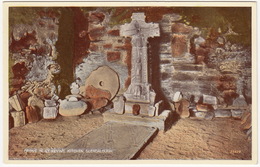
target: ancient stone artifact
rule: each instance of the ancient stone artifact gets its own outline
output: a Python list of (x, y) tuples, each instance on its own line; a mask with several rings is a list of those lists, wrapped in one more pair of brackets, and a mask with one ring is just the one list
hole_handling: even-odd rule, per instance
[(91, 105), (92, 110), (96, 110), (101, 108), (107, 105), (109, 101), (110, 100), (111, 100), (115, 97), (118, 92), (120, 86), (119, 85), (119, 78), (117, 74), (114, 70), (107, 66), (101, 66), (96, 69), (96, 70), (92, 72), (86, 80), (85, 85), (85, 90), (84, 95)]
[[(138, 125), (156, 127), (164, 131), (171, 120), (170, 118), (172, 113), (168, 110), (163, 110), (163, 101), (159, 99), (156, 99), (156, 93), (152, 88), (149, 79), (150, 74), (148, 68), (148, 50), (147, 46), (149, 37), (156, 37), (160, 35), (159, 24), (155, 23), (146, 23), (144, 13), (132, 13), (132, 20), (129, 24), (125, 24), (121, 26), (120, 31), (120, 36), (131, 37), (132, 52), (131, 61), (131, 80), (130, 84), (127, 89), (123, 94), (124, 98), (120, 99), (114, 101), (114, 108), (110, 111), (103, 114), (105, 122), (112, 121), (116, 122), (120, 122)], [(125, 98), (125, 101), (121, 100)]]
[(35, 107), (31, 106), (27, 106), (26, 109), (26, 117), (28, 121), (28, 123), (34, 123), (39, 121), (39, 117)]
[(71, 91), (71, 95), (66, 96), (66, 99), (58, 101), (60, 102), (59, 109), (59, 114), (63, 116), (75, 116), (80, 115), (84, 113), (88, 107), (88, 106), (85, 102), (81, 100), (82, 96), (78, 93), (80, 92), (78, 83), (74, 82), (73, 82), (70, 87)]
[(46, 119), (55, 119), (57, 117), (58, 111), (58, 105), (56, 101), (57, 100), (51, 99), (47, 99), (46, 101), (45, 99), (44, 105), (45, 103), (45, 107), (43, 109), (43, 118)]
[(15, 95), (9, 98), (9, 103), (12, 107), (13, 108), (17, 111), (20, 111), (24, 109), (25, 107), (25, 105), (22, 101), (19, 95)]
[[(120, 33), (121, 36), (132, 37), (132, 42), (131, 40), (132, 48), (132, 54), (131, 83), (124, 95), (126, 98), (126, 105), (132, 106), (136, 104), (140, 104), (140, 114), (148, 114), (149, 109), (154, 109), (148, 106), (154, 106), (155, 93), (152, 89), (150, 84), (148, 80), (148, 60), (147, 47), (148, 41), (146, 40), (150, 37), (160, 36), (159, 28), (159, 24), (153, 23), (145, 23), (145, 17), (144, 13), (133, 13), (131, 23), (127, 24), (121, 26)], [(125, 112), (133, 112), (127, 110)], [(131, 106), (127, 108), (132, 108)]]
[(14, 123), (14, 127), (18, 127), (26, 125), (25, 124), (25, 115), (24, 111), (14, 111), (10, 112), (10, 113), (13, 119)]

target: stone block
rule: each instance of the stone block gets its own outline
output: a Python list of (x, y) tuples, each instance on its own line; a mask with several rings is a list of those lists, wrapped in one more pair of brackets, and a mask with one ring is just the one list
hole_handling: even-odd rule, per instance
[(174, 95), (172, 99), (172, 101), (176, 103), (177, 102), (179, 102), (182, 98), (183, 96), (181, 92), (177, 91)]
[(214, 111), (215, 115), (215, 117), (231, 117), (232, 115), (230, 110), (228, 109), (218, 109)]
[(112, 36), (119, 36), (120, 34), (119, 30), (110, 30), (106, 33)]
[(57, 117), (58, 111), (57, 107), (44, 107), (43, 112), (43, 118), (46, 119), (55, 119)]
[(112, 44), (105, 44), (104, 43), (103, 48), (107, 49), (111, 49), (112, 48)]
[(195, 117), (202, 119), (208, 120), (212, 120), (214, 117), (214, 112), (203, 112), (197, 111), (199, 112), (194, 112)]
[(245, 111), (246, 110), (237, 109), (233, 109), (231, 110), (232, 116), (232, 117), (237, 119), (241, 119), (242, 116)]
[(39, 117), (35, 107), (31, 106), (27, 106), (26, 109), (26, 117), (28, 121), (28, 123), (34, 123), (39, 121)]
[(13, 119), (14, 123), (14, 127), (18, 127), (26, 125), (25, 124), (25, 115), (24, 111), (14, 111), (10, 112), (10, 113)]
[(105, 33), (105, 27), (95, 27), (97, 28), (92, 28), (89, 32), (89, 38), (91, 41), (95, 41), (101, 38)]
[(119, 114), (123, 114), (125, 110), (125, 100), (123, 96), (119, 96), (118, 98), (113, 101), (114, 111)]
[(15, 95), (9, 98), (9, 103), (12, 107), (13, 108), (17, 111), (20, 111), (24, 109), (25, 107), (25, 105), (21, 99), (19, 95)]
[(213, 111), (214, 110), (212, 106), (208, 104), (197, 104), (196, 107), (197, 111), (208, 112), (209, 111)]
[(57, 101), (51, 100), (45, 100), (44, 103), (45, 107), (55, 107), (57, 105), (56, 102)]
[(59, 110), (59, 114), (63, 116), (75, 116), (80, 115), (84, 113), (88, 107), (86, 103), (82, 101), (72, 102), (68, 101), (65, 99), (60, 102)]
[(98, 51), (98, 47), (99, 49), (98, 45), (97, 45), (93, 43), (91, 43), (89, 47), (89, 50), (93, 52), (94, 52)]
[(96, 98), (88, 99), (88, 103), (89, 102), (91, 106), (91, 110), (96, 110), (106, 106), (109, 102), (109, 100), (105, 98), (99, 97), (101, 98)]
[(233, 101), (233, 106), (241, 107), (246, 106), (247, 106), (247, 103), (243, 95), (241, 95)]
[(35, 96), (31, 96), (28, 100), (28, 106), (32, 106), (35, 107), (37, 112), (41, 119), (43, 116), (43, 112), (44, 104), (43, 100), (42, 100)]
[(107, 52), (107, 61), (112, 62), (121, 60), (120, 59), (120, 52)]
[(217, 105), (217, 98), (215, 96), (207, 95), (203, 94), (203, 103), (206, 104)]

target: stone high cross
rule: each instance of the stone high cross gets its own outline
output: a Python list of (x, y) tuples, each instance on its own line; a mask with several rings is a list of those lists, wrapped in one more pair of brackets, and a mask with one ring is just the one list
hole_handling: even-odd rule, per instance
[(132, 58), (131, 62), (132, 66), (131, 73), (131, 83), (128, 89), (124, 94), (124, 95), (128, 101), (137, 101), (150, 103), (155, 101), (150, 98), (155, 99), (155, 94), (150, 85), (148, 81), (148, 70), (147, 39), (150, 37), (160, 36), (159, 25), (158, 23), (145, 23), (145, 17), (144, 13), (132, 13), (132, 19), (131, 23), (122, 25), (120, 29), (120, 35), (127, 37), (132, 37), (131, 44), (132, 42)]

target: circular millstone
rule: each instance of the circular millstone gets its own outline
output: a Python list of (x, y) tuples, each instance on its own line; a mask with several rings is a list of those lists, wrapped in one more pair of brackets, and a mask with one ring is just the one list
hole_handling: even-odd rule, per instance
[(110, 99), (109, 100), (113, 99), (118, 92), (119, 88), (119, 78), (116, 72), (109, 67), (107, 66), (101, 66), (96, 70), (92, 72), (86, 80), (85, 87), (92, 86), (99, 89), (109, 91), (111, 95)]

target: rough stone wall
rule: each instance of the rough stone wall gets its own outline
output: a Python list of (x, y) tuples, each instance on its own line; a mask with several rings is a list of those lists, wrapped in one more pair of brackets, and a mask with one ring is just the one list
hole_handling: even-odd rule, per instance
[(98, 68), (98, 67), (106, 65), (113, 69), (118, 74), (120, 82), (120, 90), (124, 92), (127, 79), (129, 75), (128, 68), (130, 62), (129, 62), (131, 55), (131, 46), (130, 39), (122, 38), (124, 37), (119, 36), (119, 25), (111, 27), (109, 26), (110, 16), (108, 13), (97, 11), (90, 11), (88, 19), (89, 22), (88, 33), (90, 41), (90, 46), (88, 50), (89, 54), (83, 59), (83, 63), (79, 64), (76, 68), (75, 75), (76, 73), (76, 78), (80, 78), (80, 85), (84, 87), (86, 79), (90, 74), (90, 73)]
[(192, 95), (195, 96), (195, 101), (197, 101), (201, 98), (203, 94), (208, 95), (216, 96), (219, 104), (226, 104), (231, 105), (234, 99), (243, 94), (249, 104), (251, 101), (251, 56), (249, 51), (236, 44), (232, 44), (224, 38), (229, 35), (235, 35), (230, 33), (231, 30), (225, 33), (218, 33), (208, 30), (208, 35), (206, 38), (201, 35), (201, 31), (196, 27), (189, 26), (178, 22), (181, 18), (181, 16), (173, 14), (163, 15), (163, 18), (160, 23), (162, 33), (160, 37), (165, 39), (160, 44), (160, 52), (159, 50), (160, 61), (161, 83), (162, 89), (166, 97), (171, 101), (172, 98), (175, 92), (179, 91), (183, 93), (184, 97), (189, 99)]
[(17, 24), (13, 27), (11, 32), (9, 49), (10, 57), (9, 61), (11, 66), (13, 76), (10, 76), (10, 95), (17, 93), (30, 93), (30, 95), (35, 95), (43, 99), (48, 98), (53, 95), (55, 87), (52, 82), (53, 75), (54, 75), (60, 71), (60, 67), (55, 61), (57, 54), (55, 44), (58, 39), (58, 13), (48, 10), (50, 11), (43, 11), (36, 15), (32, 24)]

